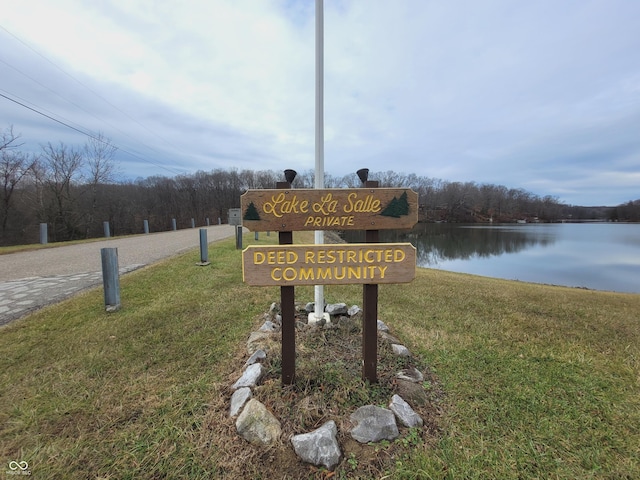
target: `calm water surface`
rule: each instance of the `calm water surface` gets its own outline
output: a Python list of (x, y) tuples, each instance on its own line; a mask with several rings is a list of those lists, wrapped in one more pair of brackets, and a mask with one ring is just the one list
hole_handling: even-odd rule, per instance
[[(497, 225), (420, 224), (408, 232), (380, 231), (380, 241), (385, 242), (410, 242), (418, 249), (418, 266), (513, 280), (633, 293), (640, 293), (640, 224), (600, 223), (579, 224), (519, 224)], [(358, 238), (347, 238), (348, 241), (362, 241)]]

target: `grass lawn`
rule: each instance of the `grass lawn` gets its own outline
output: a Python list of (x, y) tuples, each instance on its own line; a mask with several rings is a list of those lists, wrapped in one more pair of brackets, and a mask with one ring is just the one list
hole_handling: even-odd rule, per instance
[[(363, 447), (367, 456), (385, 458), (376, 465), (363, 463), (357, 455), (348, 452), (334, 474), (299, 463), (280, 471), (274, 462), (289, 445), (287, 438), (271, 449), (258, 451), (236, 436), (234, 422), (225, 415), (232, 384), (246, 357), (244, 344), (250, 332), (260, 326), (259, 318), (279, 296), (278, 288), (248, 287), (241, 282), (241, 258), (232, 239), (210, 245), (210, 267), (198, 267), (199, 252), (195, 251), (121, 277), (123, 310), (110, 314), (104, 312), (102, 289), (95, 289), (0, 328), (0, 477), (8, 472), (10, 461), (27, 461), (34, 478), (283, 478), (442, 478), (459, 479), (640, 478), (640, 296), (520, 283), (419, 268), (411, 285), (380, 285), (379, 316), (413, 353), (417, 364), (433, 373), (424, 388), (438, 391), (437, 429), (407, 433), (395, 443)], [(347, 393), (314, 422), (348, 414), (370, 388), (357, 378), (343, 377), (339, 361), (326, 361), (326, 369), (316, 366), (313, 374), (340, 385)], [(361, 305), (361, 286), (324, 287), (327, 301)], [(317, 358), (328, 358), (322, 344), (299, 337), (301, 373)], [(296, 299), (301, 302), (314, 301), (312, 288), (297, 288)], [(245, 244), (276, 242), (276, 234), (254, 242), (252, 233), (245, 235)], [(323, 387), (322, 381), (304, 386), (312, 394)]]

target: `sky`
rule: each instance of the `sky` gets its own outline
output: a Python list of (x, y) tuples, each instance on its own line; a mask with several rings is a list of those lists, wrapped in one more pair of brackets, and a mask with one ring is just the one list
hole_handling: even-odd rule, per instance
[[(476, 182), (519, 188), (572, 205), (618, 205), (640, 197), (640, 0), (324, 0), (324, 171), (336, 177), (364, 168), (424, 176), (452, 182)], [(12, 124), (25, 149), (38, 152), (46, 142), (81, 147), (90, 135), (102, 134), (118, 147), (116, 159), (121, 180), (157, 175), (172, 176), (216, 169), (284, 170), (289, 167), (300, 172), (315, 169), (316, 28), (314, 0), (25, 0), (5, 2), (0, 10), (0, 132)]]

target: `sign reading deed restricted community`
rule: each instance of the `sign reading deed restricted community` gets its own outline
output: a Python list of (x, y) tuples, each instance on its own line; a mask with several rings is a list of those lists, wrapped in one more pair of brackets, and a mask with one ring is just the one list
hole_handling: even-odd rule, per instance
[(416, 250), (410, 243), (399, 243), (379, 244), (370, 243), (366, 244), (250, 246), (243, 251), (243, 280), (250, 286), (271, 286), (331, 284), (373, 284), (408, 283), (415, 278)]
[(404, 229), (413, 227), (418, 222), (418, 194), (410, 189), (386, 188), (358, 188), (356, 189), (302, 189), (250, 190), (241, 196), (242, 224), (251, 231), (353, 230)]

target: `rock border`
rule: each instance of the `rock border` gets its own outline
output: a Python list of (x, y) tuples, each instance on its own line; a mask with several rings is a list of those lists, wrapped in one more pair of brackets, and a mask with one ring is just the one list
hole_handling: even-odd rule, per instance
[[(250, 333), (247, 343), (247, 353), (249, 357), (245, 363), (243, 373), (230, 388), (234, 391), (230, 399), (229, 418), (236, 417), (236, 432), (249, 443), (266, 447), (281, 439), (281, 423), (259, 400), (252, 398), (252, 388), (256, 388), (263, 375), (262, 363), (273, 349), (280, 346), (281, 317), (279, 305), (275, 301), (264, 315), (264, 322), (258, 330)], [(390, 400), (387, 408), (371, 405), (361, 406), (348, 417), (354, 426), (349, 433), (353, 439), (364, 444), (393, 440), (400, 436), (397, 422), (407, 428), (418, 428), (423, 426), (423, 419), (414, 411), (409, 402), (414, 398), (416, 389), (422, 389), (423, 374), (413, 366), (397, 372), (396, 377), (399, 385), (405, 385), (407, 400), (395, 393)], [(292, 436), (290, 442), (298, 458), (304, 462), (332, 470), (338, 465), (343, 456), (337, 438), (338, 429), (333, 419), (313, 431)], [(377, 320), (378, 336), (389, 343), (396, 356), (412, 357), (411, 352), (395, 337), (389, 333), (389, 327), (381, 320)], [(349, 307), (343, 303), (327, 304), (325, 308), (331, 319), (342, 316), (350, 318), (360, 314), (362, 310), (356, 305)], [(304, 306), (295, 305), (301, 319), (296, 322), (296, 328), (306, 328), (308, 315), (314, 311), (314, 303), (308, 303)], [(334, 328), (333, 322), (314, 326), (320, 329)]]

